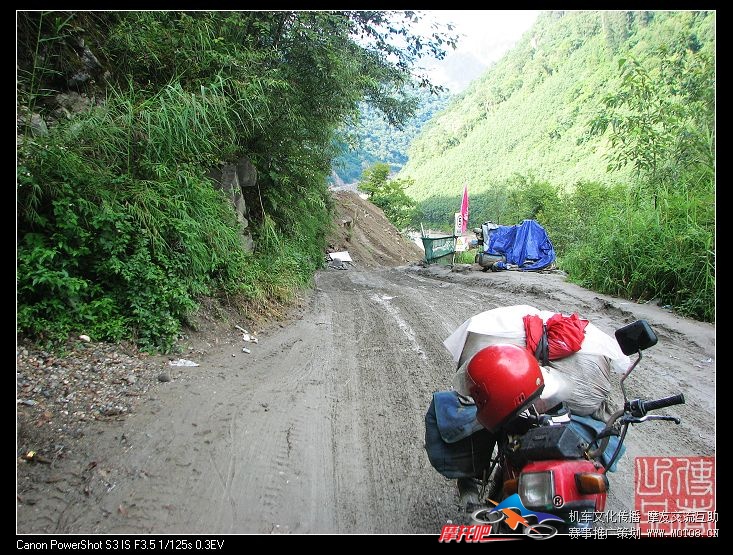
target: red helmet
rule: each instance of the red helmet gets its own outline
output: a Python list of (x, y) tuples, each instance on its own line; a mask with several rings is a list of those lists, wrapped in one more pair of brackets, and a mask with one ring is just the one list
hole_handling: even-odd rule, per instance
[(497, 430), (528, 407), (540, 394), (545, 386), (540, 367), (536, 359), (527, 349), (511, 344), (495, 344), (481, 349), (471, 358), (466, 371), (466, 385), (477, 406), (477, 421), (492, 432)]

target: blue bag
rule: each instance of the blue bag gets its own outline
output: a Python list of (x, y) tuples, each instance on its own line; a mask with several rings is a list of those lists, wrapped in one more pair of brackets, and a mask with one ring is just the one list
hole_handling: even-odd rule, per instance
[(425, 448), (431, 465), (446, 478), (481, 478), (491, 465), (491, 460), (496, 438), (476, 421), (476, 405), (466, 402), (456, 391), (442, 391), (433, 394), (433, 398), (425, 416)]

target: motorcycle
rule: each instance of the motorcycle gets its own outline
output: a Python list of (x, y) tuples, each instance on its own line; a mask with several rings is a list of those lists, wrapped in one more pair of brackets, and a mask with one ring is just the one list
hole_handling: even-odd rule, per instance
[(491, 346), (477, 353), (466, 371), (466, 391), (476, 404), (477, 420), (492, 433), (496, 448), (491, 448), (489, 461), (482, 465), (482, 478), (458, 478), (459, 491), (464, 493), (475, 488), (479, 508), (471, 513), (472, 524), (490, 525), (494, 533), (524, 533), (535, 539), (546, 539), (558, 533), (567, 534), (571, 528), (593, 528), (593, 513), (604, 511), (610, 486), (608, 476), (625, 450), (624, 443), (630, 426), (654, 420), (680, 422), (678, 417), (652, 414), (651, 411), (685, 403), (683, 394), (654, 400), (632, 399), (628, 397), (624, 382), (642, 359), (642, 351), (657, 344), (657, 336), (645, 320), (640, 320), (616, 330), (615, 336), (623, 354), (637, 356), (620, 379), (620, 388), (623, 395), (623, 408), (614, 413), (603, 426), (588, 427), (582, 418), (572, 416), (563, 402), (543, 411), (539, 396), (544, 386), (536, 376), (534, 358), (518, 346)]

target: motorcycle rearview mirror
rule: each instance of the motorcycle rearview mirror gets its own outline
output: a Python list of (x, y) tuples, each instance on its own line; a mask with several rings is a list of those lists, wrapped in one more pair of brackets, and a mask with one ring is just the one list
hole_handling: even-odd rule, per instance
[(641, 360), (642, 356), (641, 351), (655, 345), (659, 339), (646, 320), (638, 320), (615, 331), (615, 336), (622, 351), (627, 356), (638, 352), (638, 357), (623, 376), (620, 381), (620, 385), (623, 395), (625, 404), (628, 400), (624, 383), (629, 374), (630, 374)]
[(620, 347), (623, 353), (628, 356), (653, 346), (657, 343), (658, 338), (646, 320), (638, 320), (615, 331), (615, 336)]

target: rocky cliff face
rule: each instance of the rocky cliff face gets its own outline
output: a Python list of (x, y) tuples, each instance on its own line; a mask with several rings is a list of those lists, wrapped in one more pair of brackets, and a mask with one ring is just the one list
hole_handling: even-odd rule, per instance
[(242, 248), (248, 252), (253, 252), (254, 244), (249, 228), (249, 213), (243, 193), (245, 188), (251, 188), (256, 186), (258, 177), (256, 168), (248, 158), (244, 157), (233, 164), (226, 164), (210, 170), (207, 175), (211, 180), (213, 185), (224, 192), (233, 204), (237, 218), (242, 228), (241, 240)]

